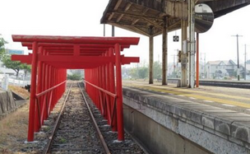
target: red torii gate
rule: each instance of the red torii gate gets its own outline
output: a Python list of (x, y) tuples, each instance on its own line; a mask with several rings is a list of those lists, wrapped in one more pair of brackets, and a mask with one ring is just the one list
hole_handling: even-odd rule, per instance
[(139, 38), (129, 37), (80, 37), (58, 36), (42, 36), (20, 35), (12, 35), (13, 41), (23, 43), (21, 44), (34, 52), (28, 55), (12, 55), (12, 60), (32, 65), (30, 102), (28, 136), (28, 141), (34, 141), (34, 132), (38, 132), (45, 119), (47, 119), (50, 112), (64, 92), (66, 84), (66, 69), (85, 69), (85, 87), (87, 92), (97, 107), (108, 121), (114, 131), (118, 130), (118, 140), (124, 140), (123, 120), (122, 89), (121, 64), (122, 65), (140, 61), (138, 57), (126, 57), (120, 54), (123, 49), (128, 48), (132, 45), (137, 45), (139, 42)]

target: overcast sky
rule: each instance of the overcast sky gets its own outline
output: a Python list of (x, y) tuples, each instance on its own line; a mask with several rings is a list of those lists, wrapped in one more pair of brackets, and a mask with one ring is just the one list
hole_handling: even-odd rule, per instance
[[(100, 20), (108, 2), (108, 0), (93, 0), (89, 1), (83, 0), (0, 0), (1, 4), (0, 12), (1, 16), (0, 29), (0, 33), (9, 43), (6, 47), (14, 49), (22, 49), (20, 43), (13, 43), (11, 37), (12, 34), (43, 35), (87, 36), (103, 36), (103, 27), (100, 23)], [(215, 20), (213, 27), (206, 33), (200, 35), (200, 51), (202, 60), (206, 54), (206, 61), (219, 60), (227, 60), (231, 59), (236, 60), (237, 53), (236, 52), (236, 38), (231, 36), (237, 34), (244, 35), (239, 39), (240, 51), (240, 60), (242, 64), (244, 61), (244, 48), (243, 44), (248, 44), (248, 59), (250, 59), (250, 23), (249, 19), (250, 11), (250, 6), (246, 7), (226, 15)], [(115, 34), (117, 36), (141, 37), (140, 42), (138, 46), (134, 46), (124, 52), (125, 55), (130, 56), (141, 56), (141, 63), (148, 63), (148, 37), (117, 28)], [(176, 43), (172, 42), (172, 37), (176, 34), (180, 36), (180, 31), (177, 31), (169, 33), (168, 48), (168, 57), (169, 63), (173, 63), (173, 55), (176, 55), (176, 49), (181, 49), (181, 43)], [(155, 37), (154, 42), (154, 60), (161, 60), (162, 35)], [(111, 34), (111, 27), (106, 25), (106, 33), (109, 37)]]

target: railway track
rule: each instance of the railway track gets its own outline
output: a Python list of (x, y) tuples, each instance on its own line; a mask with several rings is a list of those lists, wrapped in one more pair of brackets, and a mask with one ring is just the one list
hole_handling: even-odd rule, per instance
[(54, 128), (47, 144), (43, 152), (45, 154), (49, 153), (64, 154), (80, 153), (83, 154), (110, 154), (110, 152), (98, 126), (95, 120), (92, 112), (89, 106), (85, 96), (78, 83), (73, 83), (69, 89), (65, 99), (64, 104), (58, 117)]

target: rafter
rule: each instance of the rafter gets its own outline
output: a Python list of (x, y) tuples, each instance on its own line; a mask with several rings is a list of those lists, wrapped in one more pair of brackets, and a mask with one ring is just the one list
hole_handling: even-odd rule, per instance
[(145, 18), (149, 18), (153, 19), (162, 20), (162, 18), (155, 17), (153, 16), (149, 16), (144, 14), (140, 14), (130, 13), (122, 11), (112, 11), (112, 13), (121, 14), (122, 14), (126, 15), (140, 18), (144, 17)]
[(117, 23), (110, 23), (110, 24), (115, 26), (118, 27), (122, 28), (127, 30), (136, 32), (146, 36), (148, 36), (150, 35), (146, 32), (134, 26), (128, 25), (121, 25)]
[[(135, 25), (140, 19), (135, 19), (132, 23), (131, 25)], [(142, 15), (145, 15), (146, 13), (149, 9), (147, 8), (143, 10)]]
[[(117, 10), (119, 7), (122, 1), (123, 0), (118, 0), (118, 1), (115, 6), (114, 9), (115, 10)], [(114, 14), (115, 13), (111, 13), (109, 17), (108, 16), (108, 20), (111, 20), (113, 18)]]
[(135, 25), (140, 19), (135, 19), (132, 23), (131, 25)]

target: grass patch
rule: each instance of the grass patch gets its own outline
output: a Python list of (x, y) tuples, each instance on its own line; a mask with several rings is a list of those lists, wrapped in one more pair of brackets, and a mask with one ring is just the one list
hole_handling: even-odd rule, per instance
[(24, 98), (27, 99), (29, 98), (30, 94), (31, 93), (27, 92), (29, 91), (19, 86), (10, 85), (8, 86), (9, 90), (11, 90), (19, 95)]
[(4, 153), (8, 154), (10, 150), (16, 149), (23, 145), (19, 143), (24, 143), (27, 137), (28, 121), (28, 111), (24, 108), (28, 108), (28, 104), (26, 104), (26, 105), (2, 119), (0, 122), (0, 153)]

